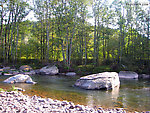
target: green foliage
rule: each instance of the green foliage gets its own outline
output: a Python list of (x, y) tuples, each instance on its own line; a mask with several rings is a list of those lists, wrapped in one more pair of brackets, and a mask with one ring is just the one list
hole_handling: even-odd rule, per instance
[(18, 91), (13, 84), (10, 89), (7, 90), (8, 92), (13, 91)]
[(8, 92), (15, 91), (19, 91), (14, 87), (16, 86), (12, 85), (11, 88), (10, 88), (6, 90), (2, 88), (0, 88), (0, 92), (7, 91)]
[(6, 91), (2, 88), (0, 88), (0, 92)]
[(111, 66), (105, 65), (101, 65), (96, 67), (92, 64), (87, 65), (86, 66), (84, 65), (79, 65), (78, 67), (74, 67), (75, 70), (76, 68), (77, 73), (80, 75), (84, 75), (98, 73), (104, 72), (108, 71), (108, 72), (112, 71), (110, 67)]
[[(69, 70), (70, 66), (75, 66), (75, 70), (79, 71), (78, 70), (78, 65), (84, 66), (83, 71), (99, 72), (106, 71), (110, 71), (112, 70), (104, 66), (105, 69), (99, 67), (101, 64), (109, 66), (115, 65), (117, 67), (116, 70), (119, 71), (119, 69), (123, 70), (125, 69), (120, 66), (124, 64), (127, 68), (124, 70), (131, 70), (142, 73), (149, 73), (150, 64), (149, 62), (150, 58), (149, 41), (149, 29), (148, 12), (141, 7), (143, 6), (136, 5), (134, 9), (133, 5), (128, 5), (129, 1), (119, 1), (115, 0), (109, 5), (107, 1), (95, 0), (97, 1), (79, 0), (60, 1), (52, 0), (51, 2), (38, 0), (33, 1), (34, 6), (30, 5), (25, 1), (13, 0), (15, 1), (3, 1), (3, 9), (0, 14), (1, 21), (0, 44), (0, 61), (5, 64), (10, 63), (19, 65), (26, 64), (31, 65), (35, 70), (38, 66), (40, 67), (47, 63), (55, 61), (63, 61), (65, 70)], [(24, 20), (31, 10), (34, 12), (35, 17), (37, 21)], [(88, 22), (92, 19), (90, 18), (95, 19), (94, 25)], [(90, 8), (93, 8), (93, 12), (89, 11)], [(30, 59), (33, 60), (30, 63)]]

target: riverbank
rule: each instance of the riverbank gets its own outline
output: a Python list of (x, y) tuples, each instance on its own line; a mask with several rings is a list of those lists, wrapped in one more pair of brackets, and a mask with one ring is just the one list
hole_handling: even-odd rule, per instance
[(128, 112), (121, 108), (109, 109), (104, 109), (100, 107), (98, 108), (92, 108), (87, 106), (81, 105), (75, 105), (75, 104), (71, 102), (65, 101), (54, 100), (50, 98), (42, 98), (38, 96), (35, 95), (31, 97), (32, 96), (25, 95), (20, 92), (12, 91), (10, 92), (1, 92), (0, 95), (0, 112), (5, 112), (7, 113), (11, 111), (11, 113), (17, 113), (15, 112), (24, 113), (39, 113), (43, 112), (47, 113), (51, 112), (52, 113), (56, 112), (59, 113), (124, 113)]

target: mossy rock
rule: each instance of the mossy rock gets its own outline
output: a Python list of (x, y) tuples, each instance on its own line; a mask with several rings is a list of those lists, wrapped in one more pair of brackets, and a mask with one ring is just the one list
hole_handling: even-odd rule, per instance
[(22, 65), (19, 69), (23, 71), (28, 71), (26, 72), (33, 70), (31, 66), (27, 65)]

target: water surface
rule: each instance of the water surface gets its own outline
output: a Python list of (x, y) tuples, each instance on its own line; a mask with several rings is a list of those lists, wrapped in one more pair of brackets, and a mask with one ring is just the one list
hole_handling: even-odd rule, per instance
[[(132, 80), (126, 79), (128, 80), (122, 79), (120, 80), (121, 82), (120, 88), (116, 88), (113, 90), (106, 91), (104, 90), (87, 90), (78, 88), (73, 86), (75, 82), (79, 77), (75, 77), (57, 76), (41, 76), (35, 75), (37, 76), (32, 76), (33, 80), (37, 82), (38, 83), (34, 85), (28, 84), (21, 84), (19, 83), (14, 85), (25, 89), (26, 91), (25, 93), (29, 95), (35, 95), (35, 94), (40, 96), (45, 97), (56, 99), (63, 100), (71, 101), (77, 104), (82, 104), (90, 106), (100, 106), (108, 108), (117, 107), (122, 107), (131, 111), (150, 111), (150, 81), (146, 80)], [(12, 86), (9, 84), (3, 83), (2, 81), (8, 77), (1, 76), (0, 79), (0, 88), (9, 88)]]

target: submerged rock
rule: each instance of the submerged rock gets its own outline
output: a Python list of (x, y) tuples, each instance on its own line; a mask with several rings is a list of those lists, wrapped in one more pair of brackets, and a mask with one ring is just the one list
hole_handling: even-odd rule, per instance
[(118, 73), (114, 72), (104, 72), (102, 73), (94, 74), (83, 77), (82, 77), (76, 81), (75, 86), (77, 86), (81, 88), (88, 89), (112, 89), (118, 86), (120, 86), (120, 82), (119, 80)]
[(68, 72), (67, 71), (66, 76), (75, 76), (77, 74), (74, 72)]
[(136, 72), (128, 71), (120, 71), (119, 74), (119, 78), (123, 78), (132, 79), (138, 79), (138, 74)]
[(35, 84), (35, 83), (29, 75), (28, 75), (19, 74), (14, 76), (7, 78), (9, 79), (7, 79), (2, 82), (9, 83), (26, 83)]
[(45, 75), (53, 75), (58, 74), (59, 70), (58, 69), (55, 65), (51, 66), (46, 66), (40, 69), (40, 74)]

